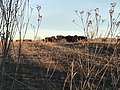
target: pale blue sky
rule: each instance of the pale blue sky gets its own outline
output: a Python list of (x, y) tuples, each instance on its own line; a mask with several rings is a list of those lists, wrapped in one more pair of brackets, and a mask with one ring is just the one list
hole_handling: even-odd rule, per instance
[[(119, 4), (117, 4), (117, 8), (120, 12), (120, 1), (118, 0), (30, 0), (30, 4), (34, 9), (33, 16), (31, 20), (33, 22), (33, 26), (35, 24), (34, 19), (36, 13), (35, 8), (36, 10), (36, 5), (40, 5), (42, 7), (41, 12), (42, 17), (43, 15), (42, 21), (39, 32), (38, 37), (40, 37), (42, 38), (46, 36), (61, 35), (84, 35), (83, 32), (80, 27), (76, 26), (72, 21), (73, 19), (77, 19), (79, 22), (79, 20), (77, 16), (74, 11), (76, 10), (80, 11), (84, 10), (86, 11), (90, 9), (92, 9), (99, 8), (100, 10), (101, 15), (105, 18), (107, 18), (108, 10), (109, 12), (110, 4), (111, 2), (115, 2)], [(30, 34), (34, 32), (33, 31), (29, 31), (31, 32), (28, 35), (28, 37), (32, 35)]]

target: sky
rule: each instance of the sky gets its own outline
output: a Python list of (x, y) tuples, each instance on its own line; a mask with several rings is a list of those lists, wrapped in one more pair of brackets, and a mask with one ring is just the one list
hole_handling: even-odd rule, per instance
[[(51, 36), (62, 35), (79, 35), (83, 36), (84, 34), (83, 30), (81, 30), (81, 28), (73, 23), (72, 21), (75, 19), (79, 22), (80, 20), (76, 14), (75, 15), (75, 10), (82, 11), (82, 10), (86, 11), (90, 11), (88, 10), (98, 8), (100, 9), (100, 12), (103, 17), (104, 18), (108, 18), (108, 12), (110, 7), (110, 3), (115, 2), (117, 3), (117, 8), (116, 10), (120, 11), (120, 1), (118, 0), (30, 0), (30, 5), (33, 9), (33, 15), (32, 13), (31, 23), (33, 23), (33, 25), (36, 25), (36, 21), (35, 20), (37, 12), (36, 11), (36, 6), (39, 5), (41, 6), (41, 11), (42, 19), (40, 27), (37, 38), (42, 38)], [(30, 28), (32, 29), (28, 31), (28, 36), (27, 34), (26, 38), (31, 38), (34, 36), (31, 34), (35, 33), (33, 32), (33, 28)]]

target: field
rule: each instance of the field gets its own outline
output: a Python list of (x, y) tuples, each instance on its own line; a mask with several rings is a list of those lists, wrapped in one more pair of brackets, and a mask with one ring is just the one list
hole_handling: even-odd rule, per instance
[[(84, 10), (80, 11), (76, 9), (74, 14), (78, 16), (74, 18), (70, 12), (72, 7), (74, 10), (78, 4), (82, 10), (83, 9), (80, 0), (74, 7), (74, 3), (70, 1), (70, 2), (64, 5), (63, 4), (55, 1), (57, 3), (55, 4), (50, 1), (47, 6), (47, 4), (43, 4), (43, 11), (45, 10), (46, 15), (44, 16), (41, 15), (41, 7), (38, 2), (41, 0), (36, 1), (36, 9), (37, 10), (33, 11), (34, 3), (29, 0), (0, 0), (0, 44), (0, 90), (120, 90), (120, 15), (119, 10), (115, 8), (117, 4), (116, 2), (110, 3), (110, 6), (108, 12), (104, 11), (106, 4), (100, 3), (103, 8), (103, 16), (97, 4), (99, 2), (94, 2), (97, 8), (91, 8), (94, 4), (88, 6), (92, 3), (85, 2), (85, 5), (91, 10)], [(73, 18), (72, 23), (78, 26), (78, 30), (68, 22)], [(43, 21), (46, 19), (48, 23), (44, 25), (40, 28), (42, 19)], [(53, 36), (49, 37), (50, 33), (55, 35), (55, 31), (57, 36)], [(42, 35), (49, 36), (41, 40)], [(62, 33), (68, 35), (69, 36), (63, 36)], [(14, 42), (13, 40), (18, 38), (19, 39)], [(57, 6), (53, 8), (50, 8), (51, 6)], [(29, 5), (33, 4), (33, 8)], [(70, 36), (75, 33), (77, 35)], [(60, 33), (56, 31), (59, 29)], [(52, 10), (49, 13), (49, 9)], [(32, 39), (26, 39), (30, 37)], [(50, 7), (48, 5), (51, 3)], [(53, 11), (58, 11), (54, 13)], [(39, 30), (44, 32), (39, 32)], [(45, 17), (45, 19), (41, 18)], [(65, 5), (71, 5), (69, 6)]]
[(18, 55), (19, 43), (14, 43), (14, 47), (12, 46), (10, 51), (9, 52), (8, 59), (6, 62), (5, 85), (6, 90), (11, 90), (9, 89), (13, 88), (16, 90), (109, 90), (119, 90), (120, 88), (120, 46), (119, 42), (115, 44), (106, 43), (78, 42), (73, 43), (61, 42), (51, 43), (49, 42), (45, 43), (38, 41), (32, 41), (34, 42), (22, 43), (21, 49), (20, 60), (18, 60)]

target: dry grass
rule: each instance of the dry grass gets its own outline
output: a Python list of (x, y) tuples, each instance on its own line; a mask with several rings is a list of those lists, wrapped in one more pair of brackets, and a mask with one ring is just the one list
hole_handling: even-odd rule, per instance
[[(17, 74), (27, 75), (26, 78), (22, 77), (22, 82), (26, 83), (31, 86), (37, 88), (35, 89), (43, 88), (41, 89), (47, 88), (47, 90), (63, 90), (61, 89), (69, 90), (67, 89), (74, 90), (108, 90), (106, 89), (113, 90), (117, 90), (120, 86), (120, 52), (115, 53), (114, 51), (116, 50), (120, 51), (120, 46), (119, 44), (113, 45), (114, 44), (92, 43), (85, 42), (71, 43), (67, 43), (65, 42), (61, 44), (62, 43), (47, 43), (37, 42), (34, 42), (30, 43), (23, 43), (23, 45), (20, 59), (21, 63), (19, 69), (19, 74)], [(11, 51), (11, 62), (13, 62), (17, 63), (15, 56), (17, 56), (17, 52), (15, 52)], [(15, 44), (15, 51), (17, 51), (17, 44)], [(115, 49), (107, 48), (105, 47), (111, 47)], [(31, 77), (27, 74), (26, 73), (28, 72), (31, 76)], [(113, 52), (111, 53), (108, 52)], [(45, 82), (43, 83), (40, 82)]]

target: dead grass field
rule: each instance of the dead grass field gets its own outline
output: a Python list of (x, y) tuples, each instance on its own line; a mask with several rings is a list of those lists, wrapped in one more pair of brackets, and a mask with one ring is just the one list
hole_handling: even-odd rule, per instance
[[(10, 62), (6, 62), (6, 67), (7, 75), (13, 76), (14, 77), (15, 70), (18, 64), (18, 66), (19, 66), (17, 74), (17, 78), (15, 90), (68, 90), (72, 88), (72, 90), (118, 90), (119, 87), (120, 89), (120, 46), (119, 44), (113, 45), (114, 44), (92, 43), (82, 43), (84, 42), (70, 43), (65, 42), (59, 43), (44, 43), (40, 42), (36, 41), (38, 42), (24, 43), (22, 44), (21, 57), (20, 55), (20, 60), (19, 64), (17, 60), (18, 48), (18, 43), (14, 43), (14, 51), (12, 50), (10, 51), (8, 61)], [(6, 75), (7, 83), (6, 81), (7, 85), (8, 85), (7, 90), (9, 90), (11, 85), (12, 80), (8, 77)]]

